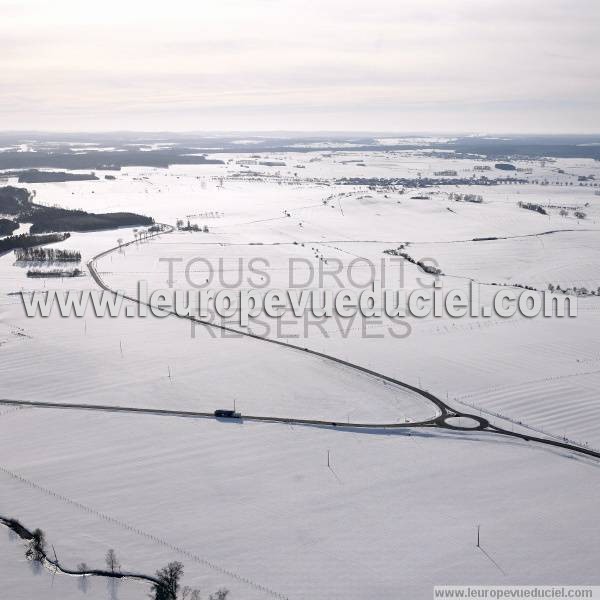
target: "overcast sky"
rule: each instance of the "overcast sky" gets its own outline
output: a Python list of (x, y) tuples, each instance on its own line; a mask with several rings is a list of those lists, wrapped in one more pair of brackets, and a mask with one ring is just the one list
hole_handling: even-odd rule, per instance
[(104, 0), (94, 3), (82, 0), (0, 0), (0, 129), (89, 130), (292, 130), (542, 132), (600, 132), (600, 0), (291, 0)]

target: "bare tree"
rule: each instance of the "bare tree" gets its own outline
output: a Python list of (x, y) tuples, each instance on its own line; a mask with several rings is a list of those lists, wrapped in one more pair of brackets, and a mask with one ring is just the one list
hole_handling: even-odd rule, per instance
[(226, 600), (228, 595), (229, 595), (229, 590), (225, 588), (221, 588), (216, 592), (215, 593), (210, 595), (209, 600)]
[(32, 536), (25, 554), (27, 558), (42, 562), (46, 555), (46, 546), (45, 533), (40, 529), (38, 528), (33, 531)]
[(181, 600), (201, 600), (200, 590), (192, 588), (186, 585), (182, 590), (181, 596)]
[(156, 572), (157, 582), (153, 584), (152, 589), (154, 596), (154, 600), (177, 600), (177, 596), (179, 588), (179, 581), (183, 573), (183, 566), (178, 560), (170, 563), (165, 567)]
[(118, 560), (114, 549), (109, 549), (106, 554), (105, 560), (108, 570), (114, 573), (120, 571), (121, 566)]
[(78, 587), (82, 592), (87, 593), (89, 586), (88, 576), (89, 568), (85, 562), (82, 562), (77, 565), (77, 569), (81, 575), (78, 582)]
[(83, 575), (83, 576), (87, 576), (86, 575), (89, 571), (88, 565), (84, 562), (82, 562), (77, 565), (77, 571)]

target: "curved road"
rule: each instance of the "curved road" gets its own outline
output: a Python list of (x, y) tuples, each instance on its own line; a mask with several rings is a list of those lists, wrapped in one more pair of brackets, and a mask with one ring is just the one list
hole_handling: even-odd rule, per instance
[[(328, 427), (385, 429), (417, 427), (435, 427), (459, 431), (485, 431), (565, 449), (596, 458), (600, 458), (600, 452), (565, 442), (511, 431), (493, 425), (483, 417), (454, 409), (432, 393), (402, 381), (330, 355), (276, 339), (261, 336), (245, 331), (164, 309), (167, 314), (206, 326), (244, 335), (251, 338), (308, 354), (345, 366), (396, 386), (405, 390), (409, 390), (424, 398), (435, 406), (438, 414), (430, 419), (424, 421), (404, 423), (359, 423), (244, 415), (244, 419), (254, 421), (276, 422), (290, 424)], [(0, 400), (0, 404), (6, 404), (52, 408), (72, 408), (118, 412), (135, 413), (197, 418), (217, 418), (211, 413), (194, 412), (160, 409), (94, 405), (20, 401), (19, 400)], [(137, 243), (136, 239), (124, 244), (110, 248), (98, 254), (88, 261), (87, 266), (93, 279), (103, 290), (136, 303), (142, 302), (137, 298), (119, 293), (108, 286), (99, 275), (95, 264), (97, 260), (121, 248)], [(163, 230), (152, 234), (148, 238), (175, 231), (172, 226), (162, 224)], [(455, 422), (460, 418), (469, 419), (477, 424), (471, 426), (464, 426)]]

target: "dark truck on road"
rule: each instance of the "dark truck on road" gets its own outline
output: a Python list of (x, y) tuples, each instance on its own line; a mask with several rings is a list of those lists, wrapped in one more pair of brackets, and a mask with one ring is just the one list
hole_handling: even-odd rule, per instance
[(218, 418), (233, 418), (238, 419), (242, 418), (240, 413), (235, 411), (236, 410), (224, 409), (218, 409), (214, 411), (214, 416)]

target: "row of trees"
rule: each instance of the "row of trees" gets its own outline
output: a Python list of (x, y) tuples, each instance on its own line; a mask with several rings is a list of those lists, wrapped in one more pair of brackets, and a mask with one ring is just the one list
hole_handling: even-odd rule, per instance
[[(136, 577), (152, 581), (152, 600), (201, 600), (201, 595), (199, 590), (187, 586), (181, 587), (181, 581), (184, 571), (183, 563), (174, 561), (157, 571), (154, 577), (140, 576)], [(31, 561), (43, 562), (47, 561), (57, 568), (61, 568), (58, 560), (48, 561), (47, 544), (44, 532), (38, 528), (33, 531), (26, 547), (25, 556)], [(127, 575), (121, 571), (121, 564), (114, 549), (109, 549), (105, 556), (106, 571), (91, 570), (86, 563), (78, 563), (76, 574), (85, 577), (92, 575), (99, 575), (119, 577)], [(222, 588), (209, 596), (208, 600), (228, 600), (229, 590)], [(18, 522), (14, 521), (13, 529), (18, 528), (26, 531)]]
[(11, 236), (0, 239), (0, 252), (3, 252), (20, 248), (26, 248), (63, 241), (70, 237), (70, 233), (51, 233), (49, 234), (40, 234), (36, 235), (26, 234)]
[(60, 262), (81, 262), (81, 253), (76, 250), (61, 249), (38, 247), (30, 247), (28, 248), (19, 248), (15, 250), (15, 256), (17, 260), (22, 261)]
[(519, 201), (518, 204), (519, 207), (525, 209), (540, 213), (541, 214), (546, 215), (548, 214), (544, 207), (539, 204), (528, 202)]
[(468, 194), (464, 193), (451, 192), (449, 195), (449, 200), (458, 202), (483, 203), (483, 196), (476, 194)]
[[(586, 218), (587, 214), (584, 212), (580, 210), (575, 210), (573, 214), (576, 218), (582, 220)], [(569, 215), (569, 211), (565, 208), (561, 208), (560, 213), (558, 213), (562, 216), (566, 216), (565, 217)]]
[(209, 233), (209, 228), (205, 225), (202, 227), (196, 224), (191, 224), (189, 218), (185, 224), (182, 219), (178, 219), (176, 222), (177, 229), (181, 231), (185, 231), (200, 232)]
[(74, 277), (78, 277), (83, 275), (83, 273), (80, 269), (77, 268), (73, 269), (64, 269), (66, 270), (56, 269), (45, 270), (39, 269), (31, 269), (27, 271), (26, 276), (32, 278), (53, 278)]
[[(540, 180), (542, 181), (536, 179), (531, 181), (532, 184), (538, 184), (544, 186), (552, 185), (561, 186), (572, 186), (577, 185), (572, 181), (556, 181)], [(576, 184), (580, 187), (598, 187), (598, 183), (585, 183), (580, 181)]]
[(600, 296), (600, 286), (595, 290), (588, 290), (585, 286), (577, 287), (577, 286), (562, 288), (560, 284), (553, 285), (551, 282), (548, 286), (548, 290), (552, 292), (568, 294), (573, 294), (579, 296)]
[(426, 263), (424, 260), (418, 260), (413, 257), (403, 249), (409, 244), (406, 244), (402, 244), (397, 248), (384, 250), (384, 253), (389, 255), (402, 257), (409, 262), (421, 268), (425, 272), (434, 276), (443, 275), (442, 269), (437, 266)]
[[(154, 234), (158, 233), (165, 230), (166, 226), (162, 224), (158, 223), (153, 225), (146, 229), (141, 229), (134, 228), (133, 231), (134, 238), (136, 242), (145, 240), (149, 238)], [(123, 246), (124, 242), (124, 238), (118, 238), (117, 241), (119, 248)]]

